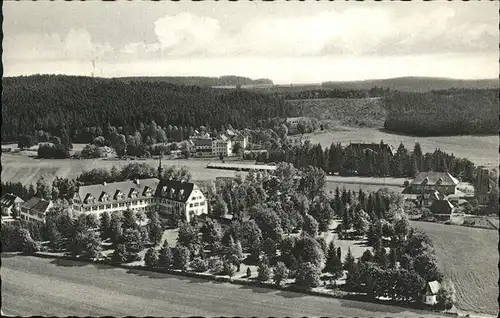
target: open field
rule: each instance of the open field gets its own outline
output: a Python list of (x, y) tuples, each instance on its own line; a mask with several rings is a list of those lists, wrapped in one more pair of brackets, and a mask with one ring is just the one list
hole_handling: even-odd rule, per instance
[(333, 123), (344, 125), (352, 125), (357, 126), (359, 125), (371, 127), (383, 127), (384, 122), (387, 115), (386, 111), (383, 107), (383, 100), (380, 98), (362, 98), (358, 99), (336, 98), (324, 98), (320, 99), (309, 99), (287, 100), (286, 103), (298, 111), (299, 116), (306, 116), (315, 118), (322, 121), (329, 121)]
[(393, 317), (436, 317), (438, 314), (384, 305), (345, 300), (316, 297), (295, 293), (248, 286), (241, 286), (136, 270), (128, 270), (101, 265), (97, 265), (61, 260), (42, 259), (33, 257), (18, 256), (8, 257), (2, 255), (2, 310), (6, 315), (91, 316), (248, 316), (302, 316)]
[(332, 142), (340, 142), (343, 144), (349, 144), (349, 142), (373, 142), (378, 143), (382, 140), (397, 149), (401, 141), (408, 149), (413, 149), (414, 143), (418, 140), (424, 152), (432, 152), (437, 148), (449, 153), (453, 153), (456, 157), (466, 157), (477, 165), (483, 165), (498, 166), (498, 146), (499, 148), (498, 136), (454, 136), (432, 137), (417, 137), (393, 134), (389, 133), (373, 128), (346, 128), (344, 131), (320, 132), (305, 135), (310, 139), (313, 144), (320, 143), (323, 147), (330, 146)]
[(497, 230), (481, 229), (414, 221), (410, 224), (425, 231), (433, 241), (440, 267), (444, 270), (445, 276), (451, 279), (455, 285), (457, 293), (457, 308), (461, 310), (494, 315), (498, 314), (499, 310), (498, 299), (499, 291), (498, 280), (499, 276), (498, 265), (499, 261), (498, 248), (499, 235)]

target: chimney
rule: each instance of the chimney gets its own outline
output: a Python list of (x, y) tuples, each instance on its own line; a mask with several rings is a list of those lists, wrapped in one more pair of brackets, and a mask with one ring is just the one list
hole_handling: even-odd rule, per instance
[(104, 180), (103, 185), (106, 186), (107, 184), (106, 180), (105, 182)]
[(136, 185), (139, 185), (140, 182), (139, 179), (135, 179), (134, 182)]

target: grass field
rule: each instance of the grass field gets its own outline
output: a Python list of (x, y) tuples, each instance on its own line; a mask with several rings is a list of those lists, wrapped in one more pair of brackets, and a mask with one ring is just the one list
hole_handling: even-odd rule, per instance
[(437, 148), (449, 153), (453, 153), (456, 157), (463, 157), (467, 158), (478, 165), (498, 166), (498, 146), (499, 148), (498, 136), (457, 136), (435, 137), (415, 137), (388, 133), (374, 128), (347, 128), (343, 131), (321, 132), (306, 135), (313, 144), (319, 143), (323, 146), (330, 146), (332, 142), (340, 142), (347, 145), (351, 142), (374, 142), (379, 144), (381, 140), (397, 148), (402, 141), (406, 148), (411, 150), (417, 140), (419, 142), (424, 152), (432, 152)]
[(382, 127), (386, 117), (386, 111), (383, 107), (382, 98), (345, 99), (339, 98), (324, 98), (322, 99), (313, 99), (291, 100), (287, 100), (286, 103), (296, 109), (300, 116), (306, 116), (315, 118), (322, 121), (329, 121), (333, 123), (344, 125), (352, 125), (357, 126), (359, 125), (371, 127)]
[(432, 239), (440, 265), (446, 276), (452, 280), (455, 285), (457, 293), (457, 300), (456, 307), (460, 310), (493, 315), (497, 315), (499, 311), (498, 299), (499, 291), (498, 281), (499, 277), (498, 265), (499, 261), (498, 246), (499, 236), (498, 231), (432, 223), (412, 221), (412, 226), (424, 230)]

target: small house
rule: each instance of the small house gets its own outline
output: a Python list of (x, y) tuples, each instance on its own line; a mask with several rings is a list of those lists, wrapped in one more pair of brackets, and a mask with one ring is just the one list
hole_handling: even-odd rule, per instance
[(37, 221), (45, 223), (45, 217), (48, 211), (52, 208), (53, 204), (52, 202), (36, 197), (34, 197), (29, 200), (25, 202), (21, 205), (21, 218), (28, 221)]
[(426, 286), (424, 294), (422, 298), (422, 300), (425, 304), (429, 305), (433, 305), (437, 304), (437, 295), (439, 290), (441, 286), (439, 282), (437, 281), (431, 281), (426, 284)]
[(20, 206), (24, 202), (22, 199), (15, 195), (10, 193), (7, 193), (0, 198), (0, 201), (2, 216), (10, 216), (12, 215), (12, 211), (16, 206)]

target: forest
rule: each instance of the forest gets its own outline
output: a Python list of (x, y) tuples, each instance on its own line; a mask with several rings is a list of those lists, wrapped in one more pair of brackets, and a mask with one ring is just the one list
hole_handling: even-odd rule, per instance
[(197, 86), (182, 86), (161, 82), (132, 82), (128, 84), (118, 79), (104, 79), (75, 76), (45, 75), (33, 75), (35, 76), (3, 78), (2, 115), (2, 141), (16, 141), (20, 135), (35, 136), (35, 131), (42, 130), (54, 135), (63, 129), (67, 130), (73, 142), (81, 142), (76, 137), (88, 127), (105, 127), (109, 126), (122, 127), (126, 131), (139, 130), (140, 123), (153, 121), (162, 126), (185, 126), (198, 127), (203, 125), (218, 128), (224, 125), (231, 125), (236, 128), (254, 128), (259, 120), (275, 117), (288, 117), (296, 115), (290, 107), (285, 106), (284, 101), (273, 94), (261, 94), (247, 90), (231, 90), (204, 88)]
[(396, 132), (419, 136), (440, 135), (494, 134), (498, 134), (499, 94), (499, 89), (483, 90), (476, 90), (453, 89), (442, 91), (437, 91), (426, 93), (411, 93), (395, 92), (384, 101), (388, 114), (384, 126), (388, 130)]
[[(332, 143), (330, 147), (323, 148), (320, 144), (313, 145), (308, 141), (301, 144), (286, 145), (281, 149), (275, 149), (263, 154), (258, 155), (255, 159), (261, 162), (288, 162), (299, 168), (309, 166), (319, 167), (328, 174), (353, 175), (376, 177), (408, 177), (413, 178), (418, 172), (427, 171), (448, 172), (454, 176), (466, 182), (474, 182), (475, 178), (474, 174), (475, 166), (469, 159), (459, 158), (437, 149), (432, 153), (423, 153), (418, 141), (411, 152), (401, 143), (393, 156), (382, 151), (378, 152), (358, 149), (351, 147), (344, 147), (339, 143)], [(384, 144), (381, 140), (381, 149)]]
[(209, 77), (194, 76), (188, 77), (189, 76), (183, 77), (162, 76), (160, 77), (126, 77), (116, 78), (128, 83), (133, 81), (158, 82), (164, 82), (173, 84), (177, 85), (196, 86), (210, 87), (217, 86), (228, 86), (249, 85), (273, 85), (272, 81), (268, 79), (256, 79), (254, 80), (247, 77), (233, 76)]

